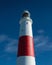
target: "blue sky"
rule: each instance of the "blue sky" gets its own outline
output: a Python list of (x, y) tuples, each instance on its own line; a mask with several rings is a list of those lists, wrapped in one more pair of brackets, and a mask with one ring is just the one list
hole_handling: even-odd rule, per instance
[(0, 65), (16, 65), (17, 61), (17, 56), (16, 58), (18, 45), (19, 31), (19, 21), (21, 17), (23, 11), (25, 10), (29, 10), (31, 14), (31, 17), (33, 21), (33, 27), (32, 25), (33, 29), (34, 43), (35, 47), (34, 45), (35, 49), (36, 64), (37, 65), (52, 65), (52, 0), (0, 0)]

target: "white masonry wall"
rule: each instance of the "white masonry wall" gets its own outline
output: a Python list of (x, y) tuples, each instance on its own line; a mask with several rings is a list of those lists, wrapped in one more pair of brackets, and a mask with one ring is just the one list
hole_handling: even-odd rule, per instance
[(28, 18), (22, 18), (20, 22), (20, 34), (19, 32), (20, 36), (28, 35), (29, 36), (33, 36), (32, 31), (32, 20), (31, 19), (27, 17)]

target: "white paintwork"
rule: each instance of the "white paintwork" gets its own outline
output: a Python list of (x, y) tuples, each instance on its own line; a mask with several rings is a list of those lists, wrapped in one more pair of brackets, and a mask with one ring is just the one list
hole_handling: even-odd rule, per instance
[(22, 22), (27, 21), (31, 22), (32, 25), (32, 19), (29, 17), (25, 17), (21, 18), (21, 19), (19, 23), (22, 24)]
[(17, 57), (17, 65), (36, 65), (35, 60), (35, 58), (31, 56), (19, 56), (21, 57)]
[(32, 19), (29, 18), (31, 17), (24, 17), (26, 18), (22, 18), (20, 22), (20, 36), (24, 36), (25, 35), (29, 36), (33, 36), (32, 33)]

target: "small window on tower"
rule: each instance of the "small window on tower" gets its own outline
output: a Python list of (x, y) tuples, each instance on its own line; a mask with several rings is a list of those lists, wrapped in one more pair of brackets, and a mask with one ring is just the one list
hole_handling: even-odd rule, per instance
[(28, 22), (25, 23), (28, 24)]

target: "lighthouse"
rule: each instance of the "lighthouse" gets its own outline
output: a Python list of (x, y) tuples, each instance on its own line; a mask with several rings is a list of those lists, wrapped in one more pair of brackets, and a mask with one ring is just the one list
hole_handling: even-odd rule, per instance
[(33, 24), (31, 17), (30, 19), (30, 15), (29, 11), (27, 11), (25, 10), (22, 15), (21, 19), (19, 23), (20, 25), (20, 29), (19, 38), (18, 47), (17, 60), (17, 65), (36, 65), (35, 60), (34, 46), (34, 43), (32, 29), (32, 22)]

